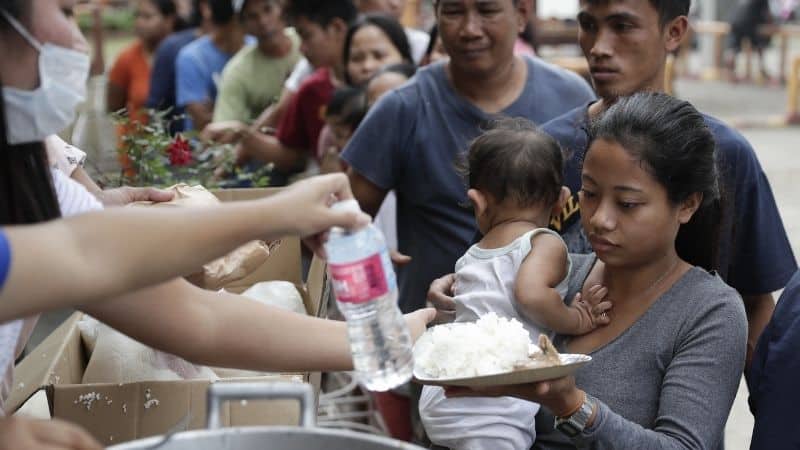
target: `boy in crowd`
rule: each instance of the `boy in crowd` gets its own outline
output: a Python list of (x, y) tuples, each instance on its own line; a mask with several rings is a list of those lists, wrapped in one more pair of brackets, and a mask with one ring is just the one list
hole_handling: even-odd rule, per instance
[(234, 0), (235, 5), (246, 33), (256, 38), (256, 45), (246, 46), (234, 56), (225, 68), (223, 72), (213, 117), (214, 122), (227, 121), (235, 121), (250, 124), (269, 106), (277, 101), (281, 93), (281, 87), (295, 65), (300, 59), (300, 39), (293, 29), (285, 27), (283, 1), (279, 0)]
[(357, 11), (351, 0), (295, 0), (288, 5), (287, 14), (302, 40), (301, 51), (314, 67), (320, 67), (301, 87), (291, 100), (278, 126), (276, 135), (266, 134), (252, 127), (245, 131), (240, 142), (238, 160), (244, 162), (253, 159), (274, 164), (276, 169), (283, 172), (291, 172), (303, 169), (307, 158), (316, 148), (318, 138), (324, 124), (325, 107), (330, 100), (335, 88), (344, 80), (344, 44), (349, 24), (356, 19)]
[(189, 44), (178, 53), (176, 64), (176, 106), (186, 109), (185, 130), (202, 129), (212, 121), (214, 103), (217, 96), (218, 84), (222, 71), (230, 59), (246, 44), (255, 43), (254, 39), (246, 36), (236, 17), (232, 0), (208, 0), (212, 25), (210, 34), (199, 38)]
[(184, 130), (184, 121), (182, 117), (185, 112), (183, 108), (178, 107), (176, 103), (176, 63), (177, 56), (181, 50), (196, 39), (211, 31), (211, 12), (207, 0), (194, 0), (192, 13), (189, 21), (194, 27), (171, 34), (160, 44), (153, 56), (150, 86), (146, 107), (152, 109), (163, 111), (171, 111), (168, 117), (171, 121), (171, 133), (177, 133)]

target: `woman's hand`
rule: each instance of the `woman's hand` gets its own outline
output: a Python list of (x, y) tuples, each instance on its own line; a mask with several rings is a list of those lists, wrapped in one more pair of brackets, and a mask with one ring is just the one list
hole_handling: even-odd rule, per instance
[(405, 315), (405, 319), (411, 335), (412, 343), (416, 341), (425, 331), (428, 324), (436, 317), (436, 311), (432, 308), (425, 308)]
[(135, 187), (123, 186), (123, 187), (96, 192), (95, 195), (105, 207), (109, 207), (124, 206), (133, 202), (146, 201), (157, 203), (171, 201), (174, 197), (174, 193), (170, 191), (166, 190), (149, 187)]
[(590, 332), (601, 326), (605, 326), (609, 324), (611, 320), (608, 313), (612, 309), (613, 305), (611, 301), (607, 300), (608, 290), (606, 287), (599, 285), (594, 285), (587, 290), (585, 299), (581, 293), (577, 293), (571, 305), (580, 314), (581, 322), (581, 327), (575, 331), (574, 335), (582, 335)]
[(340, 173), (313, 177), (294, 184), (281, 193), (266, 200), (277, 206), (272, 214), (278, 214), (283, 226), (288, 234), (294, 234), (300, 236), (309, 247), (319, 255), (325, 257), (322, 245), (327, 239), (327, 233), (329, 229), (336, 226), (348, 229), (356, 229), (368, 225), (371, 219), (367, 214), (345, 211), (333, 211), (330, 206), (337, 201), (352, 199), (353, 195), (346, 175)]
[(430, 286), (427, 295), (427, 300), (436, 310), (436, 317), (433, 323), (440, 324), (453, 322), (455, 318), (456, 303), (453, 297), (454, 294), (455, 274), (449, 274), (433, 281)]
[(578, 409), (583, 402), (585, 393), (576, 387), (574, 377), (568, 376), (561, 378), (534, 383), (507, 386), (466, 388), (462, 387), (451, 387), (445, 388), (445, 396), (450, 397), (499, 397), (510, 396), (538, 403), (547, 408), (557, 417), (563, 417), (572, 413)]
[(15, 450), (26, 449), (49, 450), (102, 450), (102, 446), (84, 430), (72, 424), (58, 420), (46, 421), (14, 417), (0, 418), (0, 450)]

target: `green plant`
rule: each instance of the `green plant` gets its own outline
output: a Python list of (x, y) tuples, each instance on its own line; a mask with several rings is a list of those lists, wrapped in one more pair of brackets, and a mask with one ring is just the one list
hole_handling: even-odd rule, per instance
[[(102, 19), (102, 25), (104, 29), (114, 31), (133, 31), (135, 19), (134, 11), (129, 8), (107, 8), (103, 10)], [(77, 15), (78, 25), (84, 33), (88, 33), (92, 28), (94, 20), (92, 14), (86, 13)]]
[(150, 119), (147, 123), (131, 119), (124, 109), (112, 114), (112, 119), (123, 132), (119, 142), (118, 152), (127, 156), (130, 165), (122, 171), (116, 183), (111, 180), (111, 184), (133, 186), (152, 186), (165, 187), (180, 183), (194, 185), (199, 184), (207, 188), (244, 187), (265, 187), (269, 185), (272, 166), (267, 165), (255, 170), (246, 170), (236, 166), (234, 146), (201, 140), (196, 132), (174, 135), (169, 132), (171, 120), (182, 120), (182, 118), (168, 119), (171, 115), (169, 111), (148, 111)]

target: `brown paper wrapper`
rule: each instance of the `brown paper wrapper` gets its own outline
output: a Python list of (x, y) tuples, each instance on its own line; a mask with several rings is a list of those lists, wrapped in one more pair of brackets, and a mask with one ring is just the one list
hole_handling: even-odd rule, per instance
[[(279, 242), (267, 243), (263, 241), (251, 241), (225, 256), (204, 265), (202, 269), (186, 277), (190, 282), (206, 289), (217, 290), (230, 283), (244, 278), (261, 266), (266, 261), (270, 254), (270, 248), (279, 245)], [(136, 207), (185, 207), (204, 206), (220, 204), (216, 196), (201, 186), (189, 186), (185, 184), (179, 184), (168, 188), (176, 194), (172, 201), (159, 203), (149, 202), (136, 202), (129, 205)]]

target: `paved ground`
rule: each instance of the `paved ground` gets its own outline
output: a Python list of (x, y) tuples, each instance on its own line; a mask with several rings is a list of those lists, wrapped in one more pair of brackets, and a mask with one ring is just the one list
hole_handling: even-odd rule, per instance
[[(796, 154), (797, 146), (800, 141), (800, 127), (787, 129), (761, 129), (743, 130), (743, 134), (750, 140), (756, 150), (758, 157), (771, 184), (795, 254), (800, 256), (800, 203), (796, 200), (800, 191), (800, 184), (795, 177), (800, 177), (800, 159)], [(748, 448), (752, 429), (753, 420), (747, 407), (747, 389), (742, 385), (728, 423), (726, 442), (728, 450), (744, 450)]]

